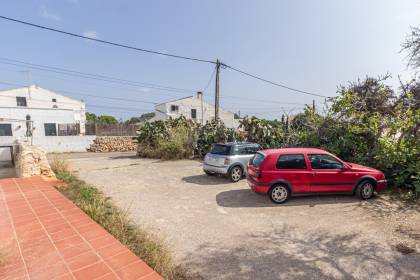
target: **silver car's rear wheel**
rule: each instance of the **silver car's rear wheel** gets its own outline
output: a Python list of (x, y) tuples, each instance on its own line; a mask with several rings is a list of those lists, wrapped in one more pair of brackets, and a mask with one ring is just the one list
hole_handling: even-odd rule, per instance
[(275, 203), (280, 204), (286, 202), (290, 195), (290, 191), (288, 187), (284, 185), (275, 185), (270, 189), (269, 194), (270, 199)]
[(230, 178), (232, 182), (237, 182), (242, 178), (243, 172), (241, 167), (237, 166), (236, 166), (232, 168), (229, 175), (230, 175)]

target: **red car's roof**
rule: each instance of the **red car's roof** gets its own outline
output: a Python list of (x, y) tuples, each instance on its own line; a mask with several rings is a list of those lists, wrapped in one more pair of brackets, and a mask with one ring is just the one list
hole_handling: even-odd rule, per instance
[(279, 148), (277, 149), (269, 149), (258, 151), (268, 155), (268, 154), (279, 153), (315, 153), (330, 154), (326, 151), (321, 149), (313, 148)]

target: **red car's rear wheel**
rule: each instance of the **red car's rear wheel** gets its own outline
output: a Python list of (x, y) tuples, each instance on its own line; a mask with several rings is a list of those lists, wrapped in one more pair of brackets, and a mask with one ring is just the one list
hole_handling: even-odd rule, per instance
[(268, 194), (272, 202), (277, 203), (275, 204), (280, 204), (284, 203), (289, 199), (290, 195), (290, 191), (288, 187), (286, 185), (278, 184), (279, 185), (274, 185), (270, 190)]

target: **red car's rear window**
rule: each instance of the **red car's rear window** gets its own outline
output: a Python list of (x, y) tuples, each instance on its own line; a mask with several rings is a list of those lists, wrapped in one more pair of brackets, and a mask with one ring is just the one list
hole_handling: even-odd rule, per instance
[(265, 156), (264, 154), (260, 153), (256, 153), (252, 160), (251, 164), (256, 167), (258, 168), (264, 160)]

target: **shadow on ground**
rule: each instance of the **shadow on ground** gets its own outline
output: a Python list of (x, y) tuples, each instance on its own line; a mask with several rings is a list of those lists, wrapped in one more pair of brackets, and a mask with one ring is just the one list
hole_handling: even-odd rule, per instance
[[(232, 183), (230, 180), (220, 175), (217, 175), (209, 176), (205, 174), (200, 174), (202, 175), (196, 175), (184, 177), (181, 179), (185, 182), (197, 185), (204, 185), (202, 186), (226, 184)], [(238, 182), (239, 185), (242, 182)]]
[(280, 205), (272, 203), (268, 196), (263, 194), (258, 194), (249, 189), (235, 189), (237, 190), (232, 190), (221, 192), (216, 196), (216, 200), (218, 205), (224, 207), (236, 208), (253, 207), (279, 207), (302, 206), (306, 205), (310, 207), (315, 207), (316, 205), (331, 204), (356, 203), (360, 202), (356, 197), (348, 195), (336, 195), (314, 196), (310, 196), (294, 197), (289, 200), (285, 203)]
[(363, 239), (357, 234), (342, 234), (332, 235), (327, 232), (307, 232), (303, 235), (289, 226), (269, 232), (257, 232), (251, 235), (237, 237), (237, 246), (233, 248), (223, 248), (223, 244), (204, 244), (186, 260), (188, 266), (198, 271), (206, 279), (264, 279), (268, 280), (277, 279), (420, 279), (420, 255), (415, 253), (406, 255), (391, 251), (387, 245), (379, 244), (367, 239)]
[(109, 159), (117, 160), (120, 159), (139, 159), (140, 157), (135, 154), (131, 154), (131, 153), (126, 155), (110, 156)]
[(16, 171), (14, 167), (10, 161), (0, 161), (0, 178), (6, 178), (17, 177)]

